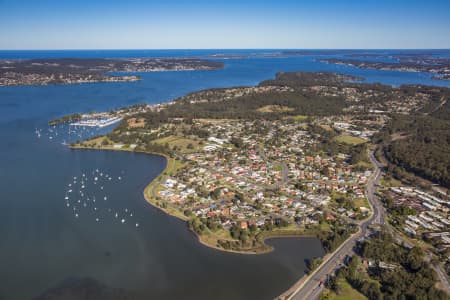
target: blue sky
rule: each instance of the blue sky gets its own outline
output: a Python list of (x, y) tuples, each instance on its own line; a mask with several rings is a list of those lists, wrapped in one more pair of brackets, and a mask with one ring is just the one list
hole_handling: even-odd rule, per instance
[(248, 48), (450, 48), (450, 0), (407, 1), (403, 0), (318, 0), (314, 1), (266, 0), (230, 0), (226, 1), (204, 0), (167, 0), (163, 1), (141, 0), (79, 0), (75, 1), (59, 0), (0, 0), (0, 49), (153, 49)]

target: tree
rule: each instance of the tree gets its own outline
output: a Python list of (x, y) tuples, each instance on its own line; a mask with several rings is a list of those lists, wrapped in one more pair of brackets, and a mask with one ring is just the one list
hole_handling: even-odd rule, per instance
[(423, 254), (424, 256), (423, 250), (418, 247), (414, 247), (408, 253), (406, 261), (408, 265), (411, 270), (416, 271), (420, 269), (423, 263)]
[(360, 266), (361, 262), (360, 257), (355, 255), (351, 257), (348, 267), (348, 278), (351, 280), (355, 280), (359, 279), (360, 275), (358, 271), (358, 267)]
[(320, 266), (322, 262), (322, 258), (321, 257), (317, 257), (315, 258), (309, 259), (306, 261), (308, 269), (308, 273), (309, 273), (313, 272), (316, 268)]
[(368, 297), (369, 300), (379, 300), (383, 299), (383, 297), (378, 284), (375, 282), (364, 281), (363, 285), (362, 283), (361, 291), (364, 295)]
[(235, 225), (230, 228), (230, 233), (233, 239), (239, 239), (241, 233), (239, 227), (236, 225)]
[(243, 145), (243, 140), (241, 138), (233, 137), (232, 137), (230, 141), (236, 148), (241, 148), (244, 144)]

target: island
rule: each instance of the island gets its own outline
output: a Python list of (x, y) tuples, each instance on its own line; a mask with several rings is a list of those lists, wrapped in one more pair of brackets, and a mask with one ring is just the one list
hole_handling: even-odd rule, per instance
[(194, 58), (140, 58), (118, 59), (88, 58), (58, 58), (56, 59), (7, 60), (0, 60), (0, 86), (35, 85), (64, 84), (101, 82), (127, 82), (140, 80), (139, 75), (124, 75), (127, 73), (165, 71), (213, 70), (223, 68), (223, 63), (214, 61)]
[[(308, 261), (309, 275), (302, 278), (279, 299), (301, 299), (324, 292), (323, 298), (343, 291), (353, 294), (394, 296), (398, 294), (392, 285), (399, 286), (398, 276), (408, 278), (410, 285), (400, 287), (401, 292), (407, 294), (425, 293), (434, 299), (444, 299), (448, 287), (450, 210), (449, 181), (450, 88), (408, 85), (397, 87), (353, 81), (349, 76), (330, 73), (284, 72), (255, 86), (210, 89), (191, 93), (164, 104), (152, 105), (137, 105), (102, 114), (102, 118), (121, 118), (120, 123), (110, 134), (71, 144), (70, 148), (141, 152), (162, 155), (167, 159), (166, 169), (145, 188), (144, 196), (149, 203), (163, 212), (183, 220), (202, 244), (219, 250), (247, 254), (261, 254), (273, 250), (264, 240), (278, 237), (314, 236), (320, 239), (327, 254)], [(73, 115), (59, 120), (66, 122), (88, 121), (100, 116), (96, 113)]]

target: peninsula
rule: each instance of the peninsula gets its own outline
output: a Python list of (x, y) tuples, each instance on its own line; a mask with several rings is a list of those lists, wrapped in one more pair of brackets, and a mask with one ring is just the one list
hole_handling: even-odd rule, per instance
[[(73, 144), (71, 148), (133, 151), (164, 155), (167, 160), (166, 170), (145, 188), (144, 195), (149, 203), (168, 214), (184, 220), (202, 244), (219, 250), (249, 254), (265, 253), (273, 249), (263, 241), (268, 238), (310, 235), (318, 237), (327, 253), (325, 257), (311, 260), (308, 264), (311, 275), (300, 280), (280, 298), (302, 298), (304, 294), (319, 293), (324, 289), (313, 289), (314, 280), (325, 281), (328, 274), (337, 270), (345, 256), (356, 253), (366, 259), (377, 258), (369, 252), (379, 240), (394, 236), (399, 245), (426, 245), (417, 259), (421, 261), (432, 256), (436, 263), (431, 269), (423, 267), (418, 273), (410, 271), (407, 264), (395, 266), (396, 272), (406, 272), (415, 282), (420, 274), (440, 274), (440, 284), (445, 287), (448, 249), (445, 245), (448, 236), (450, 199), (445, 191), (449, 187), (448, 166), (449, 107), (450, 89), (444, 88), (412, 85), (396, 87), (350, 81), (352, 77), (329, 73), (296, 73), (278, 73), (275, 79), (263, 81), (257, 86), (205, 90), (192, 93), (164, 104), (154, 105), (140, 105), (101, 114), (102, 118), (120, 118), (122, 123), (109, 134)], [(378, 278), (366, 269), (363, 273), (366, 279), (353, 287), (364, 293), (364, 286), (374, 279), (387, 286), (389, 282)], [(425, 288), (415, 284), (416, 290), (443, 295), (432, 286), (438, 279), (431, 279)], [(90, 114), (70, 116), (59, 120), (65, 122), (89, 118)], [(393, 270), (392, 264), (382, 261), (375, 267), (379, 270)], [(369, 247), (363, 253), (356, 247)], [(417, 156), (415, 149), (421, 149), (421, 155)], [(393, 261), (383, 256), (382, 260)]]
[[(118, 82), (137, 81), (141, 78), (137, 75), (116, 74), (122, 72), (126, 73), (139, 72), (174, 71), (211, 70), (223, 68), (223, 63), (208, 60), (192, 58), (141, 58), (119, 59), (87, 58), (58, 58), (56, 59), (9, 60), (0, 60), (0, 86), (33, 85), (66, 84), (101, 82)], [(111, 72), (117, 73), (112, 76)]]
[(443, 106), (436, 98), (449, 90), (438, 91), (434, 88), (408, 86), (396, 88), (374, 84), (349, 83), (348, 76), (325, 73), (279, 73), (275, 80), (264, 81), (257, 86), (206, 90), (189, 94), (166, 104), (151, 106), (144, 105), (110, 113), (123, 119), (120, 125), (110, 134), (77, 144), (72, 147), (136, 151), (164, 154), (168, 160), (167, 169), (145, 189), (147, 201), (168, 213), (187, 221), (189, 226), (205, 244), (225, 250), (252, 253), (266, 252), (270, 250), (262, 241), (271, 236), (307, 234), (319, 236), (328, 251), (335, 249), (356, 227), (357, 221), (371, 214), (364, 186), (373, 172), (366, 153), (373, 143), (372, 139), (387, 125), (392, 116), (409, 114), (424, 108)]
[[(334, 64), (338, 64), (350, 66), (354, 66), (360, 68), (366, 68), (382, 70), (389, 70), (413, 72), (423, 72), (432, 73), (434, 79), (450, 80), (450, 57), (437, 57), (430, 54), (420, 53), (421, 54), (395, 55), (390, 55), (388, 56), (379, 54), (375, 55), (359, 54), (352, 54), (350, 58), (330, 58), (322, 59), (319, 61)], [(371, 60), (369, 59), (386, 59), (391, 61)]]

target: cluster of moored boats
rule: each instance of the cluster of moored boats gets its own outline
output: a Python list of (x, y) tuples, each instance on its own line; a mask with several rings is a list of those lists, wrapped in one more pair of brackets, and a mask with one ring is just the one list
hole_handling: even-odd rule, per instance
[(66, 144), (66, 141), (83, 140), (100, 134), (99, 133), (100, 127), (78, 126), (72, 126), (69, 124), (65, 124), (64, 123), (57, 125), (53, 125), (46, 128), (35, 128), (35, 134), (38, 139), (45, 138), (51, 141), (60, 141), (64, 144)]
[(58, 140), (65, 144), (66, 141), (83, 140), (100, 134), (100, 130), (106, 127), (114, 124), (118, 122), (123, 119), (120, 117), (106, 117), (102, 118), (82, 119), (75, 122), (69, 123), (60, 123), (56, 125), (51, 125), (46, 128), (35, 128), (35, 133), (38, 138), (46, 138), (53, 141)]
[[(81, 174), (81, 176), (74, 176), (68, 184), (65, 192), (64, 201), (66, 207), (72, 211), (74, 218), (81, 218), (81, 216), (93, 216), (96, 222), (100, 222), (105, 218), (110, 217), (123, 224), (127, 223), (139, 228), (139, 223), (134, 220), (135, 216), (129, 208), (114, 209), (108, 194), (107, 188), (123, 180), (123, 172), (118, 176), (113, 176), (104, 171), (97, 169), (90, 172)], [(100, 134), (100, 130), (105, 127), (120, 121), (120, 118), (115, 118), (89, 119), (81, 120), (76, 123), (62, 123), (44, 128), (36, 128), (35, 133), (38, 139), (44, 138), (51, 141), (61, 141), (64, 145), (68, 141), (83, 140)]]
[(113, 177), (113, 176), (97, 169), (87, 174), (85, 172), (80, 176), (73, 176), (71, 182), (67, 184), (67, 188), (64, 196), (65, 206), (72, 211), (75, 218), (79, 218), (82, 214), (93, 216), (96, 222), (100, 222), (105, 218), (112, 218), (123, 224), (128, 223), (134, 224), (135, 227), (139, 227), (139, 223), (134, 220), (134, 214), (129, 208), (117, 209), (113, 209), (109, 202), (110, 200), (108, 197), (106, 187), (112, 184), (116, 185), (119, 181), (123, 180), (122, 175)]

